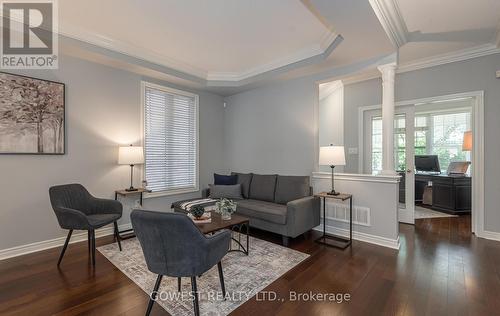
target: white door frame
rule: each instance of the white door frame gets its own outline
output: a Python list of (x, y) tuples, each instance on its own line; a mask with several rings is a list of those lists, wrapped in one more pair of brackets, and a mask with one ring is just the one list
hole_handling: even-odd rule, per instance
[[(406, 146), (405, 151), (406, 163), (406, 167), (404, 171), (405, 175), (405, 198), (404, 209), (399, 202), (398, 204), (398, 221), (402, 223), (414, 224), (414, 211), (415, 207), (414, 198), (415, 191), (414, 190), (414, 146), (408, 146), (408, 144), (414, 144), (414, 126), (415, 108), (412, 104), (407, 106), (399, 106), (395, 111), (395, 117), (403, 115), (405, 118), (405, 130)], [(372, 123), (374, 117), (381, 117), (382, 114), (380, 109), (363, 111), (363, 129), (368, 121)], [(372, 142), (367, 140), (367, 144), (362, 144), (364, 152), (371, 153), (372, 149)], [(370, 160), (364, 158), (363, 169), (366, 170), (372, 170), (373, 167)], [(369, 136), (368, 140), (371, 138), (371, 130), (374, 126), (370, 124), (370, 130), (363, 130), (365, 139)]]
[[(472, 231), (476, 236), (481, 237), (485, 236), (484, 229), (484, 91), (474, 91), (416, 99), (399, 101), (394, 104), (400, 106), (432, 102), (471, 97), (474, 101), (472, 107), (472, 127), (474, 137), (473, 142), (473, 149), (471, 157), (472, 197), (472, 211), (471, 222)], [(358, 108), (358, 172), (363, 174), (364, 156), (364, 111), (381, 109), (381, 104), (362, 106)]]

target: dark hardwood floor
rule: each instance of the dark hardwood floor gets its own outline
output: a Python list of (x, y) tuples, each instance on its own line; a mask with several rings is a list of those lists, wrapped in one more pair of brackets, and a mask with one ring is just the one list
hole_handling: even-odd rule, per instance
[[(477, 238), (470, 234), (470, 215), (461, 217), (417, 220), (416, 226), (400, 224), (401, 247), (399, 251), (355, 241), (352, 248), (344, 251), (330, 248), (312, 242), (318, 234), (314, 232), (292, 241), (290, 247), (311, 254), (310, 258), (268, 286), (266, 291), (275, 291), (279, 297), (288, 297), (289, 290), (301, 293), (350, 293), (351, 300), (345, 303), (290, 301), (259, 301), (254, 297), (234, 311), (233, 315), (500, 315), (500, 243)], [(70, 245), (60, 269), (55, 268), (60, 248), (53, 249), (6, 260), (0, 262), (0, 315), (77, 315), (81, 314), (102, 315), (143, 315), (146, 308), (148, 297), (143, 291), (98, 253), (96, 269), (92, 269), (88, 259), (86, 242)], [(261, 232), (253, 232), (258, 237), (279, 243), (281, 239), (277, 236)], [(168, 314), (156, 304), (152, 315), (163, 315)], [(112, 237), (98, 239), (98, 246), (112, 241)]]

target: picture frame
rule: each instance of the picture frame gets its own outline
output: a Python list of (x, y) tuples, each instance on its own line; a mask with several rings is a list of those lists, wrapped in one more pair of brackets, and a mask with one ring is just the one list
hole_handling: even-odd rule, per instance
[(66, 120), (65, 83), (4, 72), (0, 72), (0, 154), (5, 155), (64, 155), (66, 151)]

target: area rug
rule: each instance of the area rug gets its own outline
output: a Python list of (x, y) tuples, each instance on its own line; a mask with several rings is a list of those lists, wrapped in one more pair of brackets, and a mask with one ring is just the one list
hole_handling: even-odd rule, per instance
[[(238, 252), (227, 253), (222, 262), (226, 291), (226, 300), (223, 300), (216, 266), (197, 279), (200, 302), (200, 315), (226, 315), (252, 297), (282, 275), (310, 256), (310, 255), (255, 238), (250, 237), (250, 251), (248, 256)], [(150, 272), (147, 268), (139, 241), (135, 238), (122, 241), (123, 250), (119, 252), (116, 242), (97, 248), (99, 252), (149, 295), (153, 289), (157, 275)], [(177, 278), (164, 277), (159, 290), (159, 298), (156, 302), (172, 315), (193, 315), (193, 306), (191, 298), (191, 284), (189, 278), (182, 278), (182, 293), (177, 293)]]
[(457, 217), (457, 215), (452, 215), (440, 212), (422, 207), (418, 206), (415, 206), (415, 210), (414, 217), (416, 219), (435, 218), (450, 217)]

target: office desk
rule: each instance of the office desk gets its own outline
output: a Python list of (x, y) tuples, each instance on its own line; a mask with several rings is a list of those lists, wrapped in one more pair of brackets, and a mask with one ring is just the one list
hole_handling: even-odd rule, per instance
[(437, 175), (417, 173), (415, 175), (415, 202), (421, 202), (423, 198), (423, 192), (428, 183), (432, 181), (432, 204), (431, 208), (440, 211), (453, 214), (461, 214), (470, 213), (471, 207), (471, 188), (471, 177), (460, 175), (456, 175), (456, 176), (443, 174)]

